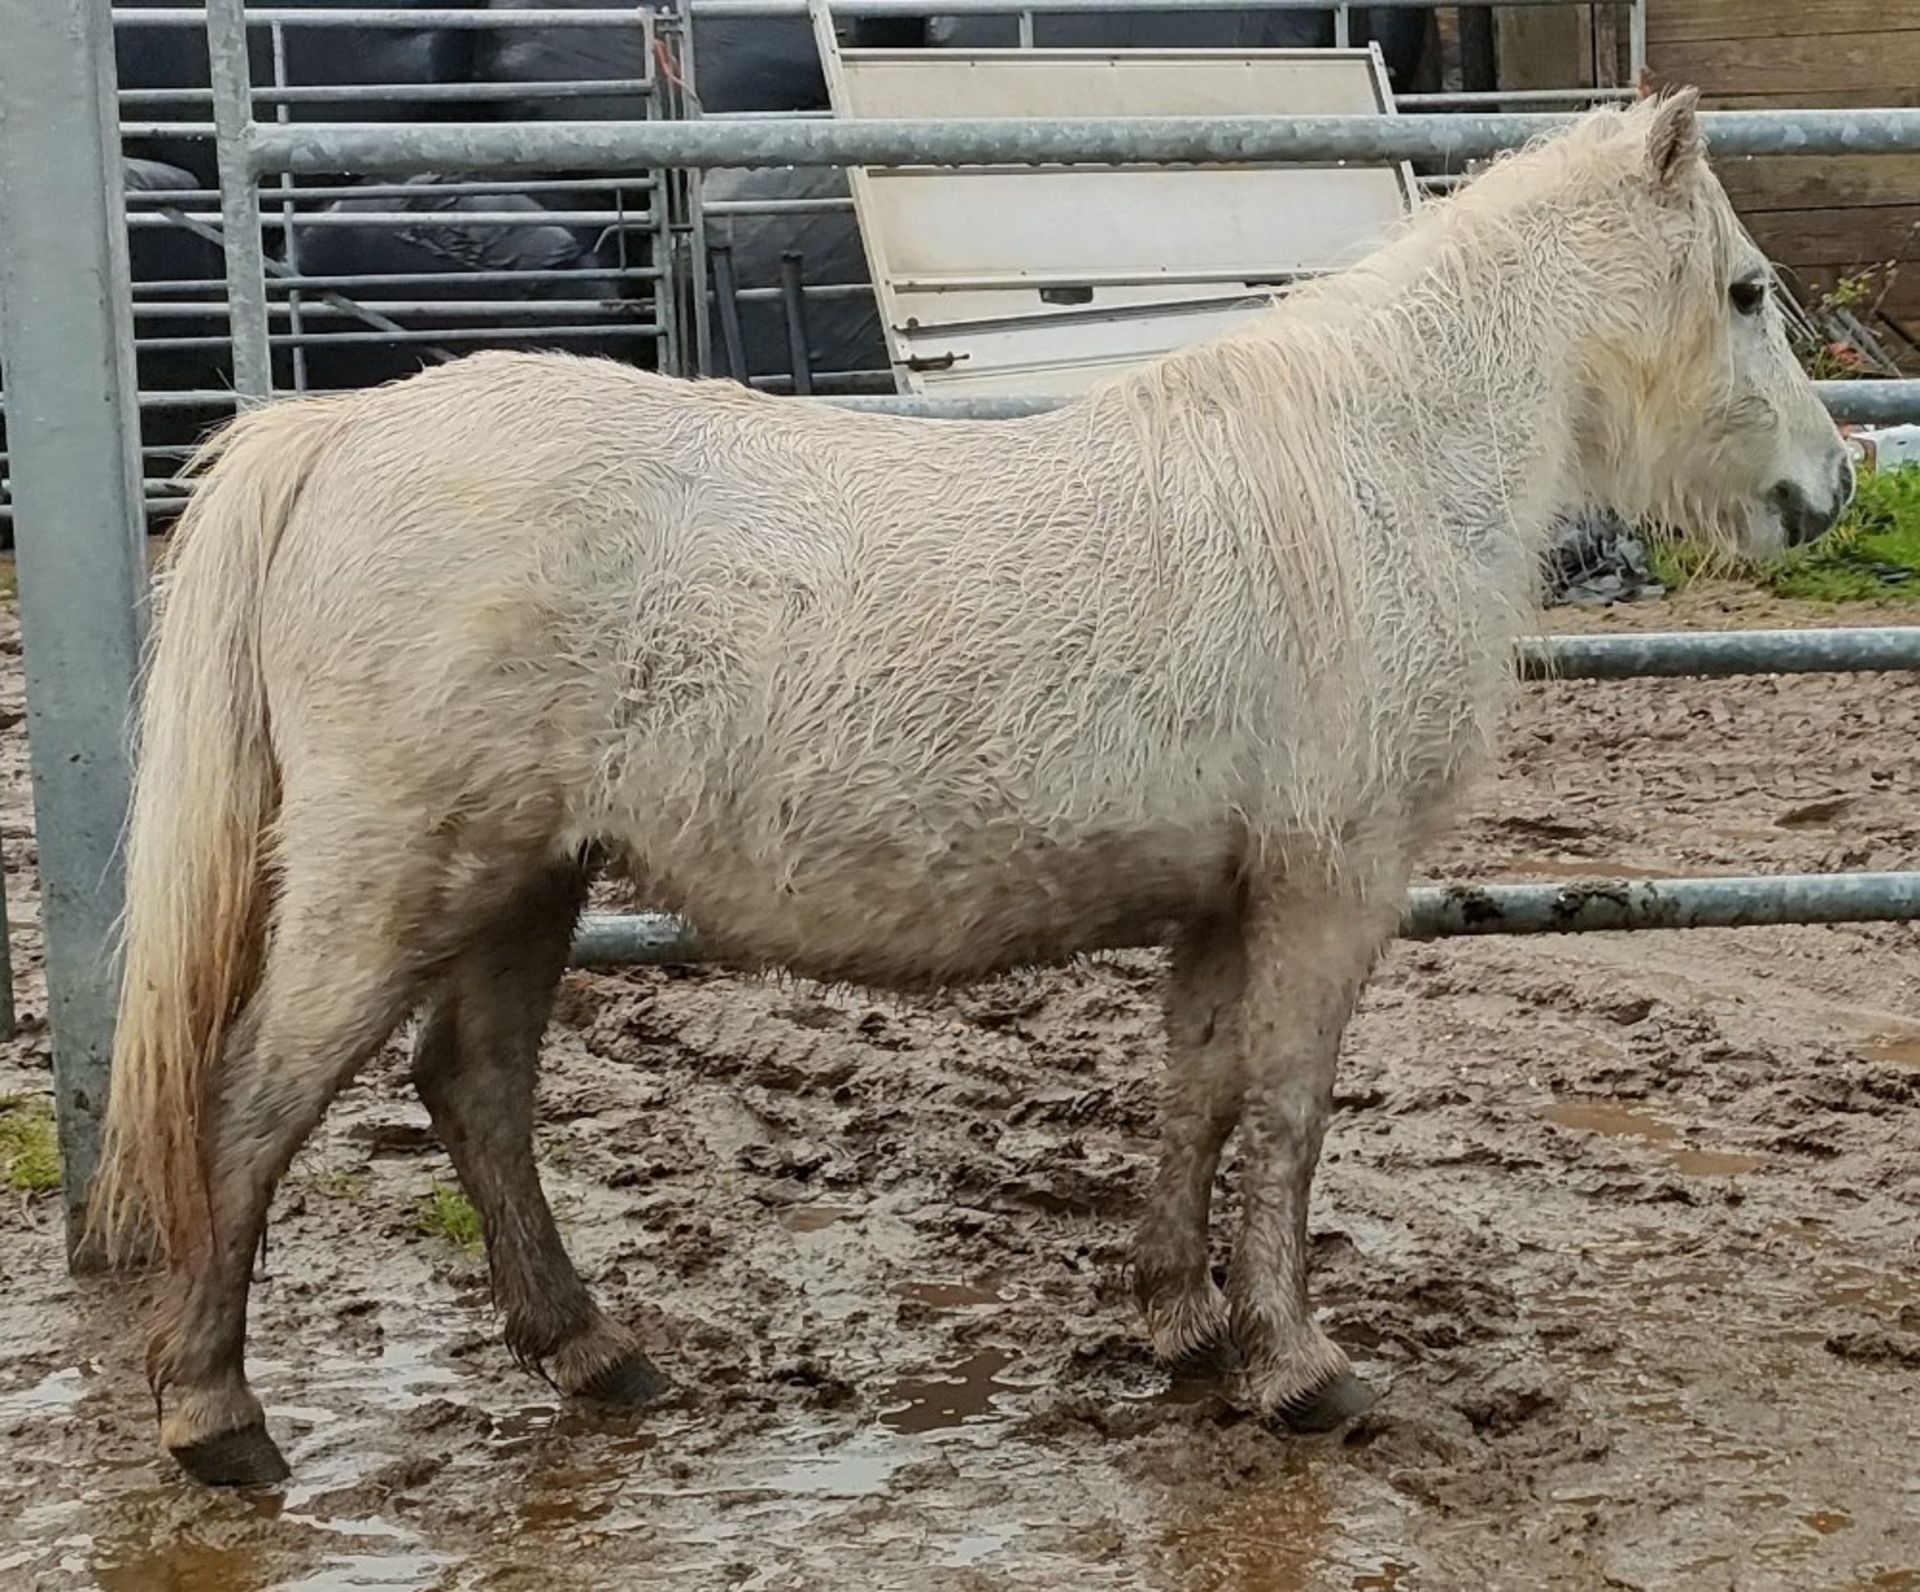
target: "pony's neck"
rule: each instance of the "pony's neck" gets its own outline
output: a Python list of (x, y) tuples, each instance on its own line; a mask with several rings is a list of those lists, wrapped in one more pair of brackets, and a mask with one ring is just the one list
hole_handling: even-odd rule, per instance
[(1517, 577), (1530, 579), (1559, 515), (1586, 497), (1578, 435), (1589, 342), (1599, 330), (1597, 316), (1619, 312), (1612, 286), (1593, 262), (1587, 227), (1543, 204), (1487, 213), (1436, 217), (1330, 287), (1323, 302), (1330, 330), (1351, 315), (1366, 321), (1372, 334), (1355, 337), (1366, 371), (1360, 427), (1373, 432), (1370, 443), (1403, 459), (1438, 525), (1490, 560), (1513, 564)]

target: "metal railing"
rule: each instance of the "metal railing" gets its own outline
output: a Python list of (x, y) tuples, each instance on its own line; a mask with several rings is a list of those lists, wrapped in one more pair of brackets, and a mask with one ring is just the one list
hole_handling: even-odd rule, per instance
[[(129, 275), (110, 82), (112, 44), (104, 0), (0, 0), (0, 97), (9, 107), (0, 170), (14, 224), (0, 244), (0, 288), (36, 313), (10, 317), (6, 330), (16, 497), (56, 1092), (71, 1230), (76, 1236), (104, 1098), (114, 996), (113, 931), (120, 895), (117, 846), (129, 782), (124, 710), (134, 690), (145, 574)], [(208, 27), (221, 226), (237, 388), (247, 402), (270, 395), (273, 351), (262, 208), (297, 202), (259, 181), (297, 175), (403, 175), (447, 167), (536, 175), (584, 167), (621, 175), (731, 165), (1333, 161), (1479, 157), (1523, 141), (1564, 118), (1518, 115), (948, 122), (692, 122), (364, 125), (254, 121), (247, 44), (249, 26), (558, 27), (637, 23), (647, 11), (245, 11), (242, 0), (217, 0), (202, 9), (126, 12), (131, 23)], [(1872, 921), (1915, 916), (1920, 877), (1898, 874), (1548, 886), (1442, 886), (1411, 901), (1409, 932), (1532, 932), (1770, 922)], [(1914, 667), (1914, 630), (1759, 637), (1618, 637), (1540, 642), (1522, 661), (1529, 670), (1607, 679), (1646, 673)], [(1920, 151), (1920, 111), (1709, 113), (1703, 123), (1719, 152), (1804, 155)], [(841, 0), (849, 16), (1113, 9), (1117, 0), (1062, 0), (1042, 8), (971, 0)], [(579, 954), (655, 959), (661, 919), (589, 923)], [(1836, 411), (1920, 414), (1912, 383), (1823, 392)], [(1040, 403), (949, 404), (897, 399), (853, 404), (937, 415), (1032, 412)], [(692, 0), (694, 16), (801, 15), (801, 0)], [(276, 295), (322, 291), (292, 260)], [(152, 407), (189, 407), (224, 394), (146, 394)]]

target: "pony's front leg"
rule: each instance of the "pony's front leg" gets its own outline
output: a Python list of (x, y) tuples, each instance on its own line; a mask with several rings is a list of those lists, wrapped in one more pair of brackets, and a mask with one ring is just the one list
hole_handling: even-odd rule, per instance
[(1337, 1049), (1366, 977), (1395, 924), (1401, 900), (1400, 887), (1363, 891), (1332, 880), (1307, 886), (1287, 883), (1251, 904), (1247, 929), (1249, 973), (1239, 1015), (1246, 1083), (1240, 1130), (1243, 1214), (1228, 1283), (1232, 1337), (1242, 1359), (1246, 1395), (1254, 1408), (1298, 1431), (1326, 1431), (1370, 1407), (1373, 1397), (1340, 1350), (1312, 1320), (1307, 1283), (1308, 1211), (1312, 1180), (1331, 1108)]

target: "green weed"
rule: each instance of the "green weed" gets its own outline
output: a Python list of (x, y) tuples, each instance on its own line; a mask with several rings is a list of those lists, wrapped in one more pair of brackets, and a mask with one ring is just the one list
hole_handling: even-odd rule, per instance
[(420, 1200), (417, 1210), (417, 1220), (420, 1231), (426, 1236), (441, 1238), (464, 1250), (478, 1250), (482, 1243), (482, 1230), (478, 1214), (463, 1192), (436, 1182)]
[(1862, 473), (1854, 502), (1839, 527), (1815, 544), (1766, 560), (1742, 560), (1683, 543), (1661, 542), (1650, 549), (1650, 561), (1660, 580), (1672, 590), (1703, 577), (1720, 576), (1748, 580), (1779, 596), (1832, 603), (1869, 600), (1920, 601), (1920, 464)]
[(7, 1187), (23, 1193), (42, 1193), (58, 1188), (62, 1179), (52, 1110), (48, 1103), (14, 1096), (0, 1097), (0, 1169)]

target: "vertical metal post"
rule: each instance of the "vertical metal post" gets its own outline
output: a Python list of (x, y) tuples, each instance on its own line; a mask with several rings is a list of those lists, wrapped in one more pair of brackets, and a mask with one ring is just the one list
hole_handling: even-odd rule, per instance
[(1335, 7), (1333, 14), (1334, 36), (1334, 47), (1340, 49), (1350, 48), (1352, 42), (1350, 5), (1343, 3)]
[(803, 258), (799, 251), (789, 250), (782, 253), (780, 267), (780, 286), (787, 334), (793, 391), (796, 396), (811, 396), (813, 392), (813, 375), (803, 279)]
[(253, 121), (245, 0), (207, 0), (207, 31), (231, 333), (234, 387), (243, 404), (263, 401), (273, 393), (259, 194), (247, 153)]
[(1648, 24), (1646, 0), (1631, 0), (1629, 8), (1629, 54), (1630, 66), (1628, 82), (1638, 84), (1641, 72), (1648, 66)]
[[(291, 174), (282, 173), (277, 182), (281, 192), (282, 262), (295, 273), (300, 267), (297, 233), (298, 212), (292, 196), (297, 189)], [(287, 294), (293, 387), (296, 394), (307, 391), (306, 347), (299, 339), (304, 330), (301, 292), (294, 288)], [(274, 87), (281, 89), (289, 84), (284, 26), (276, 20), (270, 27)], [(275, 107), (275, 120), (284, 123), (291, 121), (291, 106), (280, 98)]]
[(1030, 50), (1035, 47), (1035, 24), (1034, 13), (1030, 10), (1022, 10), (1018, 16), (1018, 26), (1017, 47)]
[(70, 1259), (75, 1261), (106, 1097), (117, 988), (116, 925), (122, 899), (120, 840), (130, 789), (128, 726), (141, 649), (146, 575), (129, 268), (109, 0), (0, 0), (0, 274), (13, 500), (59, 1143), (62, 1156)]
[[(716, 315), (720, 326), (727, 367), (726, 375), (743, 385), (750, 383), (751, 376), (745, 352), (737, 285), (733, 263), (733, 244), (715, 242), (708, 247)], [(701, 374), (712, 374), (703, 368)]]

